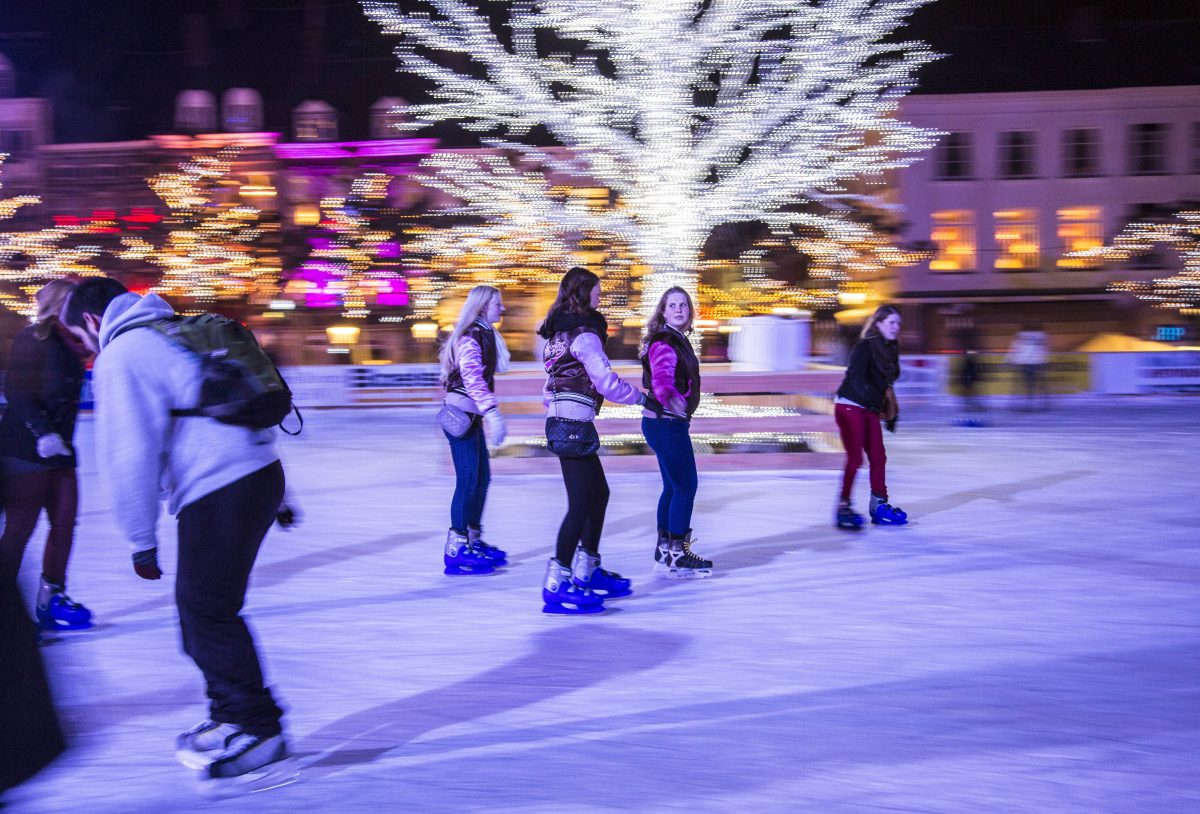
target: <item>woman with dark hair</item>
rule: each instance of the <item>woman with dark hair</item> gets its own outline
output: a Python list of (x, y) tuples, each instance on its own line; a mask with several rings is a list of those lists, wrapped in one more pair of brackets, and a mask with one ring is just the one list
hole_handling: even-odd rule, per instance
[(889, 504), (885, 476), (886, 454), (882, 437), (881, 422), (886, 424), (889, 431), (894, 431), (898, 415), (898, 408), (892, 386), (900, 374), (898, 343), (901, 321), (898, 309), (888, 304), (879, 307), (865, 323), (858, 341), (851, 350), (846, 372), (835, 399), (835, 417), (846, 454), (846, 459), (836, 517), (836, 527), (853, 531), (862, 527), (864, 519), (851, 507), (851, 493), (856, 473), (861, 464), (865, 447), (870, 469), (871, 494), (869, 512), (873, 523), (883, 525), (904, 525), (907, 521), (907, 513)]
[(547, 341), (542, 355), (548, 378), (544, 390), (544, 401), (547, 411), (546, 431), (549, 447), (559, 458), (568, 499), (568, 509), (558, 532), (555, 556), (549, 560), (543, 586), (544, 613), (596, 613), (604, 610), (603, 600), (632, 594), (631, 580), (600, 567), (599, 544), (610, 490), (598, 455), (599, 441), (593, 422), (605, 398), (619, 404), (641, 404), (657, 414), (663, 409), (659, 403), (615, 375), (603, 348), (607, 339), (607, 323), (598, 310), (601, 290), (599, 277), (584, 268), (574, 267), (563, 276), (557, 297), (537, 333)]
[(691, 519), (698, 482), (697, 468), (689, 432), (690, 419), (700, 402), (700, 365), (688, 336), (691, 332), (694, 316), (693, 300), (685, 289), (675, 285), (664, 292), (647, 324), (642, 348), (643, 384), (663, 406), (661, 417), (645, 410), (642, 420), (643, 434), (656, 455), (663, 483), (657, 509), (658, 535), (655, 551), (656, 570), (665, 568), (669, 577), (681, 579), (711, 577), (713, 562), (696, 556), (691, 550), (692, 538)]
[(47, 630), (78, 630), (92, 627), (90, 611), (66, 595), (66, 572), (73, 541), (78, 502), (77, 461), (72, 445), (84, 374), (81, 358), (87, 352), (59, 320), (58, 313), (76, 284), (68, 279), (48, 282), (36, 295), (38, 309), (35, 323), (19, 332), (13, 342), (5, 388), (8, 407), (0, 421), (0, 465), (3, 469), (5, 522), (0, 548), (4, 571), (15, 578), (27, 544), (44, 509), (49, 523), (36, 608), (38, 625)]

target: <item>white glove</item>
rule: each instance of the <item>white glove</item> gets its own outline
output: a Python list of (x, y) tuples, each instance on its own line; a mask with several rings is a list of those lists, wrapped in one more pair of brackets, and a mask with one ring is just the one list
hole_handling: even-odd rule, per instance
[(502, 445), (506, 436), (506, 429), (503, 417), (498, 409), (492, 409), (482, 415), (485, 435), (490, 445), (494, 447), (498, 447)]
[(60, 435), (56, 433), (51, 433), (40, 437), (37, 441), (37, 452), (40, 457), (45, 458), (68, 455), (72, 454), (72, 449), (68, 446)]

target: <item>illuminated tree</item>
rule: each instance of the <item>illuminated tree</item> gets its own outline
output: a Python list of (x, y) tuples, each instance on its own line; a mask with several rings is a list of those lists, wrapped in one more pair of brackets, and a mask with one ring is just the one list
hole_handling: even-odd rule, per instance
[(260, 209), (239, 201), (227, 200), (226, 188), (236, 185), (231, 176), (232, 164), (238, 153), (237, 149), (227, 148), (210, 155), (197, 155), (181, 163), (177, 169), (155, 175), (148, 180), (150, 187), (168, 207), (171, 215), (163, 222), (168, 231), (162, 246), (157, 246), (139, 237), (125, 237), (121, 259), (145, 261), (161, 269), (161, 278), (152, 290), (169, 296), (186, 297), (202, 303), (235, 300), (264, 303), (274, 297), (279, 288), (280, 261), (259, 248), (264, 232), (263, 214)]
[[(407, 107), (413, 126), (449, 120), (496, 137), (488, 143), (515, 153), (534, 169), (510, 168), (484, 158), (439, 158), (435, 182), (475, 206), (496, 198), (560, 229), (604, 233), (624, 239), (653, 270), (643, 302), (651, 306), (663, 288), (678, 283), (693, 287), (701, 248), (711, 231), (720, 224), (759, 221), (783, 232), (794, 223), (814, 221), (788, 208), (797, 202), (853, 198), (850, 185), (905, 165), (931, 144), (931, 134), (896, 119), (897, 102), (911, 87), (915, 70), (933, 56), (923, 45), (889, 38), (923, 0), (517, 0), (508, 6), (506, 36), (498, 37), (486, 13), (468, 0), (428, 0), (404, 5), (362, 0), (366, 14), (399, 39), (399, 68), (433, 83), (432, 101)], [(611, 189), (614, 206), (592, 211), (556, 197), (547, 172)], [(527, 143), (531, 129), (541, 126), (566, 149), (545, 151)]]
[[(92, 245), (69, 245), (70, 242), (87, 233), (85, 227), (53, 227), (36, 230), (0, 232), (0, 301), (0, 307), (4, 307), (26, 316), (33, 316), (37, 309), (33, 296), (48, 280), (73, 275), (83, 276), (100, 273), (89, 261), (100, 253), (100, 249)], [(23, 195), (10, 198), (0, 198), (0, 221), (9, 219), (22, 207), (41, 203), (38, 196)], [(0, 154), (0, 166), (7, 157), (4, 153)]]
[(1200, 205), (1181, 209), (1169, 217), (1138, 221), (1128, 224), (1107, 246), (1074, 253), (1069, 256), (1085, 259), (1094, 259), (1109, 263), (1125, 263), (1136, 257), (1150, 255), (1164, 246), (1176, 250), (1181, 262), (1180, 270), (1167, 276), (1149, 281), (1122, 281), (1111, 284), (1110, 290), (1128, 292), (1161, 308), (1174, 309), (1195, 314), (1200, 307)]

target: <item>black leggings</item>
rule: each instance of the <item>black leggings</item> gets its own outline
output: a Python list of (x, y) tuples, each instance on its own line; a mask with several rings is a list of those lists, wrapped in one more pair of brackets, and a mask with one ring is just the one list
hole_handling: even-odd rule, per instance
[(568, 499), (568, 509), (559, 530), (555, 557), (564, 565), (570, 565), (577, 545), (581, 543), (588, 552), (597, 554), (610, 492), (600, 460), (596, 454), (579, 458), (559, 458)]

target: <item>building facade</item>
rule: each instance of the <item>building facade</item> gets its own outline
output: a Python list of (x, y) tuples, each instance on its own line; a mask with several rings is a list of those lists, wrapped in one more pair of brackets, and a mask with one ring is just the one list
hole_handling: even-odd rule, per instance
[(945, 133), (932, 154), (900, 173), (897, 192), (908, 219), (900, 238), (931, 248), (931, 260), (900, 271), (893, 297), (904, 307), (906, 345), (928, 351), (956, 349), (966, 343), (988, 350), (1001, 350), (1024, 323), (1043, 324), (1056, 350), (1070, 350), (1097, 333), (1113, 331), (1151, 339), (1181, 320), (1176, 312), (1152, 308), (1128, 295), (1107, 290), (1111, 282), (1151, 280), (1178, 266), (1178, 258), (1163, 253), (1119, 267), (1108, 267), (1067, 255), (1105, 244), (1130, 220), (1172, 210), (1200, 198), (1200, 85), (1116, 89), (910, 96), (901, 103), (901, 118)]

